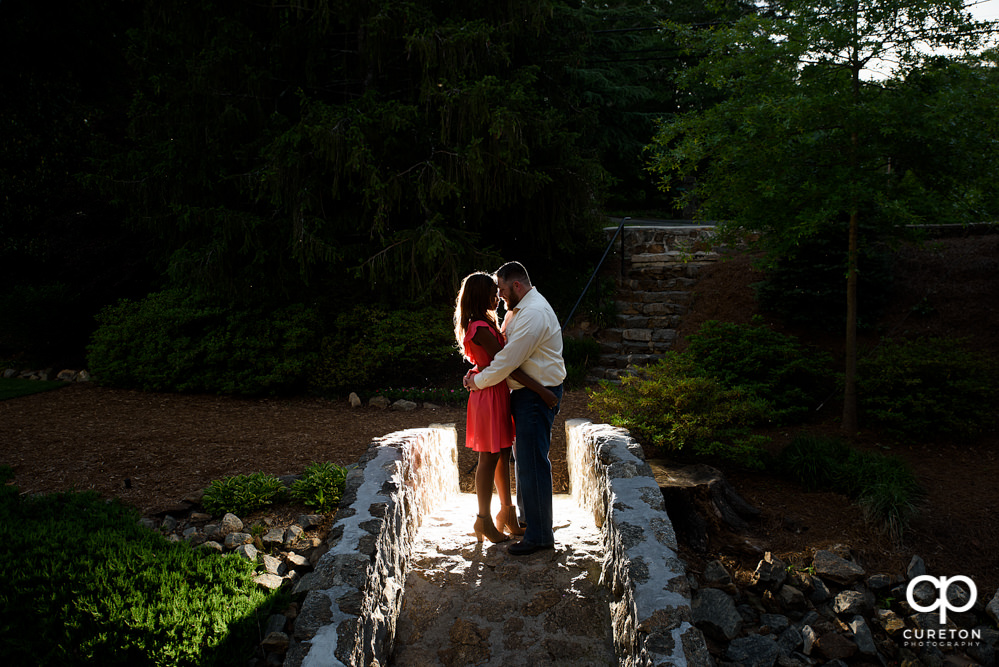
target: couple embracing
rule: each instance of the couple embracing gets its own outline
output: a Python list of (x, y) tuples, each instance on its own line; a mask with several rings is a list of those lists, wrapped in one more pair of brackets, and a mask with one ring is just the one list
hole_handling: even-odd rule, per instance
[[(554, 547), (551, 464), (549, 458), (552, 425), (559, 408), (566, 372), (562, 352), (561, 328), (550, 304), (532, 285), (526, 270), (519, 262), (507, 262), (493, 274), (477, 272), (464, 278), (457, 300), (454, 319), (456, 339), (464, 356), (475, 365), (462, 382), (470, 392), (467, 410), (466, 445), (479, 453), (475, 482), (479, 510), (474, 527), (477, 538), (498, 542), (510, 539), (503, 530), (523, 538), (506, 549), (511, 555), (524, 555)], [(514, 452), (517, 496), (521, 519), (511, 497), (509, 468), (511, 448)], [(494, 481), (501, 506), (494, 524), (490, 508)], [(500, 326), (496, 314), (499, 298), (504, 301), (507, 312)]]

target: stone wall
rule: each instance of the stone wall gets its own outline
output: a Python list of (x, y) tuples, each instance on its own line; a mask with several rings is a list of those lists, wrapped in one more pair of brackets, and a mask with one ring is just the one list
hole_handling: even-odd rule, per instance
[[(285, 667), (337, 667), (343, 665), (386, 665), (391, 655), (414, 539), (424, 517), (459, 492), (455, 426), (435, 425), (428, 428), (402, 431), (375, 440), (348, 476), (345, 494), (330, 534), (328, 551), (318, 562), (315, 570), (300, 581), (294, 592), (306, 592), (284, 663)], [(579, 506), (591, 512), (603, 536), (605, 554), (601, 580), (616, 599), (611, 608), (615, 649), (621, 665), (628, 667), (670, 665), (695, 667), (710, 663), (703, 636), (692, 624), (689, 586), (682, 561), (678, 559), (675, 533), (663, 505), (663, 497), (638, 444), (623, 430), (578, 419), (566, 421), (567, 455), (572, 493)]]
[(375, 440), (348, 476), (344, 496), (329, 537), (329, 550), (319, 561), (314, 572), (301, 579), (294, 592), (307, 591), (284, 664), (288, 667), (334, 667), (344, 665), (386, 665), (391, 654), (413, 541), (424, 516), (459, 492), (458, 480), (456, 431), (453, 425), (433, 425), (429, 428), (400, 431)]
[(594, 520), (603, 533), (606, 552), (601, 580), (616, 600), (611, 606), (615, 649), (622, 666), (670, 665), (697, 667), (711, 663), (703, 635), (692, 623), (691, 594), (683, 562), (677, 556), (678, 546), (672, 524), (664, 508), (663, 496), (639, 445), (624, 430), (582, 419), (567, 420), (567, 461), (573, 495), (581, 506), (593, 512)]

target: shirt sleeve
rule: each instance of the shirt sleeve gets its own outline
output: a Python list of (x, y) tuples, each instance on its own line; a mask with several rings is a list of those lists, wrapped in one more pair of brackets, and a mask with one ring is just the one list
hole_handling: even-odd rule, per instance
[(507, 343), (497, 354), (486, 368), (472, 378), (472, 382), (481, 390), (505, 380), (509, 374), (521, 366), (533, 352), (538, 342), (541, 323), (539, 319), (540, 314), (533, 310), (522, 309), (518, 311), (512, 326), (515, 330), (515, 335), (508, 330)]

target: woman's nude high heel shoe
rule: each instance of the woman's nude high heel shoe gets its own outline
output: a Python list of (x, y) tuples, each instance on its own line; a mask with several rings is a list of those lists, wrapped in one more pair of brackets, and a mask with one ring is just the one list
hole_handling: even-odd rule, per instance
[(483, 542), (483, 537), (488, 538), (491, 542), (496, 543), (508, 540), (509, 536), (496, 529), (488, 517), (477, 515), (474, 525), (474, 529), (478, 542)]
[(504, 505), (496, 517), (496, 528), (501, 531), (505, 530), (515, 536), (520, 536), (525, 534), (525, 529), (520, 526), (517, 517), (516, 507), (512, 505)]

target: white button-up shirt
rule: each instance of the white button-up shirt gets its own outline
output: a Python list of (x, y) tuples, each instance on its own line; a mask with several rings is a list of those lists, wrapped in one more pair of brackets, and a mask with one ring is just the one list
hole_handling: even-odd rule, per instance
[(565, 364), (562, 355), (563, 345), (560, 325), (552, 307), (535, 287), (525, 294), (516, 307), (506, 314), (503, 323), (503, 330), (507, 340), (506, 344), (483, 371), (473, 376), (472, 380), (478, 389), (482, 389), (496, 384), (505, 379), (511, 389), (520, 389), (524, 386), (508, 377), (510, 373), (519, 368), (546, 387), (553, 387), (562, 383), (566, 376)]

